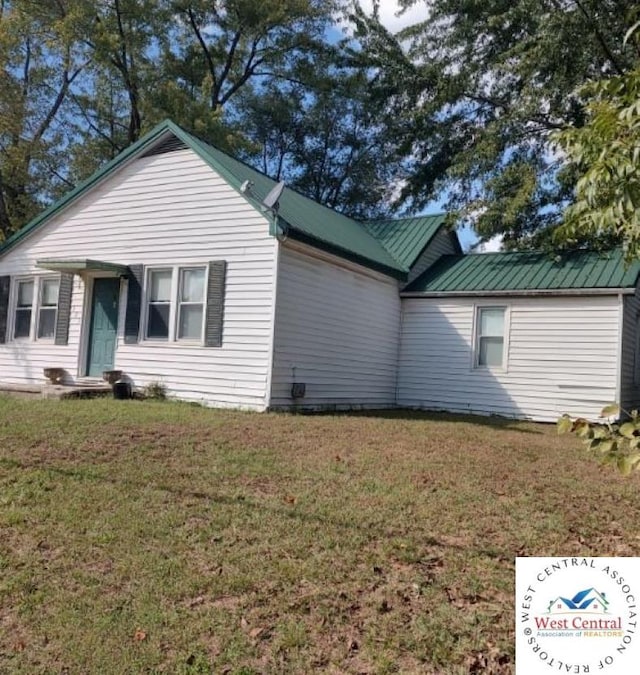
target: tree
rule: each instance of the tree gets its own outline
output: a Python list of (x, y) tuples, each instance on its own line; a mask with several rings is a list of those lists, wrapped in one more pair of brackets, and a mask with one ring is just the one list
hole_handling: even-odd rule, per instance
[(68, 108), (70, 90), (87, 65), (87, 58), (73, 33), (72, 27), (77, 19), (76, 7), (71, 3), (32, 3), (25, 0), (3, 0), (0, 4), (0, 241), (16, 230), (34, 215), (50, 197), (58, 185), (67, 179), (56, 168), (66, 143), (66, 133), (60, 123)]
[[(362, 49), (352, 57), (377, 69), (376, 90), (387, 106), (387, 122), (398, 140), (401, 154), (410, 161), (412, 171), (401, 198), (418, 208), (446, 190), (450, 196), (449, 206), (470, 219), (483, 239), (503, 233), (506, 246), (536, 246), (558, 224), (564, 207), (572, 198), (572, 175), (561, 170), (563, 158), (553, 153), (553, 133), (569, 126), (581, 127), (586, 113), (577, 89), (589, 79), (625, 75), (638, 63), (638, 53), (622, 42), (626, 27), (637, 2), (631, 0), (434, 0), (425, 6), (425, 20), (394, 36), (359, 9), (353, 15)], [(417, 4), (420, 0), (403, 0), (405, 8)]]
[[(592, 242), (604, 241), (606, 245), (612, 241), (624, 243), (628, 259), (640, 257), (640, 66), (634, 70), (586, 85), (580, 91), (586, 102), (586, 123), (581, 127), (571, 127), (557, 134), (556, 139), (566, 156), (570, 169), (578, 176), (575, 201), (565, 210), (563, 223), (554, 233), (554, 241), (560, 245), (577, 245), (586, 240)], [(627, 34), (634, 37), (640, 54), (640, 41), (637, 37), (637, 25)]]
[(260, 90), (243, 98), (239, 124), (258, 149), (254, 155), (247, 153), (249, 160), (256, 159), (262, 171), (277, 179), (285, 179), (290, 186), (316, 201), (356, 218), (364, 219), (388, 215), (392, 197), (391, 191), (399, 176), (401, 167), (392, 161), (393, 150), (379, 121), (379, 110), (369, 95), (369, 82), (366, 71), (340, 71), (327, 62), (323, 71), (321, 62), (315, 61), (315, 76), (306, 78), (307, 86), (293, 85)]

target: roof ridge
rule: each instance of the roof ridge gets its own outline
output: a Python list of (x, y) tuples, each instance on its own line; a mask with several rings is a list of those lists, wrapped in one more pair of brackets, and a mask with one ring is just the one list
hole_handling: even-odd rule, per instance
[[(313, 205), (329, 212), (335, 216), (348, 221), (354, 225), (378, 248), (380, 252), (385, 254), (399, 271), (406, 273), (408, 269), (370, 232), (363, 222), (349, 216), (333, 208), (311, 198), (296, 189), (291, 187), (283, 180), (285, 190)], [(250, 164), (212, 145), (196, 135), (186, 131), (172, 122), (171, 125), (177, 127), (183, 135), (204, 146), (204, 150), (214, 155), (212, 158), (216, 165), (216, 170), (233, 175), (238, 182), (242, 178), (230, 168), (219, 166), (219, 160), (215, 157), (215, 153), (222, 155), (226, 158), (242, 166), (247, 170), (255, 173), (275, 185), (278, 181), (272, 178), (268, 174), (257, 169)], [(315, 233), (314, 238), (329, 244), (334, 242)]]
[(448, 215), (447, 211), (438, 211), (440, 212), (432, 213), (419, 214), (404, 216), (399, 216), (385, 217), (356, 221), (365, 225), (369, 224), (384, 223), (399, 222), (412, 219), (427, 218), (434, 218)]

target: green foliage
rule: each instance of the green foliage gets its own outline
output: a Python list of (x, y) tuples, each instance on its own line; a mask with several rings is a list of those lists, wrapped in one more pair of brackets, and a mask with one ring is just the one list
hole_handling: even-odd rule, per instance
[[(377, 69), (376, 93), (386, 102), (390, 132), (397, 138), (400, 153), (409, 162), (411, 171), (402, 198), (420, 207), (447, 190), (450, 208), (457, 208), (484, 239), (502, 233), (507, 246), (539, 245), (559, 222), (565, 205), (572, 200), (573, 176), (570, 171), (562, 171), (563, 157), (553, 153), (552, 133), (570, 126), (581, 127), (586, 113), (578, 88), (591, 79), (627, 74), (639, 65), (638, 51), (622, 41), (637, 4), (635, 0), (586, 0), (566, 2), (551, 0), (482, 0), (433, 0), (425, 11), (424, 20), (392, 36), (375, 20), (356, 10), (355, 14), (362, 51), (353, 56)], [(420, 4), (420, 0), (403, 0), (404, 8)]]
[(136, 140), (159, 121), (168, 116), (192, 132), (228, 151), (246, 150), (250, 145), (242, 128), (237, 128), (239, 94), (251, 85), (257, 94), (297, 77), (303, 85), (313, 71), (314, 55), (327, 50), (324, 39), (342, 0), (294, 0), (286, 3), (279, 0), (228, 0), (222, 5), (203, 0), (113, 0), (97, 3), (86, 0), (35, 3), (30, 0), (3, 0), (0, 4), (0, 242), (27, 222), (32, 216)]
[(306, 74), (307, 85), (292, 83), (248, 92), (242, 99), (238, 124), (254, 143), (245, 156), (257, 162), (262, 170), (276, 178), (285, 178), (290, 186), (317, 201), (354, 217), (363, 219), (386, 216), (392, 197), (389, 191), (400, 168), (393, 160), (393, 149), (380, 122), (379, 108), (371, 98), (369, 91), (370, 82), (366, 73), (358, 70), (335, 68), (328, 56), (317, 62), (315, 72)]
[[(566, 208), (563, 225), (554, 233), (555, 243), (575, 245), (583, 241), (621, 241), (624, 245), (629, 259), (640, 257), (640, 66), (631, 71), (586, 85), (580, 91), (586, 102), (586, 123), (580, 127), (571, 127), (557, 134), (555, 139), (566, 154), (570, 167), (578, 176), (575, 202)], [(640, 51), (640, 42), (636, 40)]]
[(154, 400), (167, 400), (167, 389), (165, 385), (160, 382), (152, 382), (145, 387), (144, 392), (144, 398)]
[(623, 422), (614, 422), (610, 419), (620, 417), (621, 410), (617, 404), (611, 404), (603, 409), (601, 413), (602, 423), (592, 423), (583, 418), (572, 419), (568, 414), (562, 416), (557, 422), (558, 433), (573, 433), (582, 440), (588, 451), (595, 455), (602, 464), (613, 465), (624, 475), (628, 475), (640, 466), (640, 413), (635, 410), (628, 415), (629, 419)]

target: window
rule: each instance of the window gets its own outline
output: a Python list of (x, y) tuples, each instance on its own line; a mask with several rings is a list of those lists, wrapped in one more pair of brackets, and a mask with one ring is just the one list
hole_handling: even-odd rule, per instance
[(476, 367), (502, 367), (504, 363), (505, 323), (506, 307), (480, 307), (477, 312)]
[(145, 337), (150, 340), (187, 341), (195, 341), (202, 342), (206, 299), (206, 267), (175, 267), (177, 268), (150, 269), (147, 274), (146, 307), (146, 322)]
[(14, 339), (29, 338), (30, 334), (32, 311), (34, 292), (34, 279), (18, 281), (15, 313), (14, 322)]
[(178, 295), (179, 299), (178, 308), (178, 325), (177, 338), (188, 340), (202, 340), (204, 309), (205, 285), (205, 268), (183, 268), (180, 272), (180, 281)]
[(150, 270), (148, 280), (148, 297), (147, 316), (146, 337), (152, 339), (159, 339), (168, 340), (170, 319), (171, 303), (172, 270)]
[(37, 339), (53, 339), (55, 335), (56, 321), (58, 305), (59, 283), (59, 279), (42, 279), (40, 285), (40, 299), (38, 313)]

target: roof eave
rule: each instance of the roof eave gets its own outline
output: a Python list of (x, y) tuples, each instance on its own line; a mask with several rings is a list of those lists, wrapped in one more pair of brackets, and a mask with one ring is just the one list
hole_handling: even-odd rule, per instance
[(505, 297), (528, 296), (568, 296), (599, 295), (630, 295), (635, 293), (635, 287), (616, 288), (580, 288), (536, 289), (508, 290), (497, 290), (451, 291), (401, 291), (401, 297), (433, 298), (450, 297)]
[(288, 230), (288, 236), (297, 241), (325, 251), (356, 263), (373, 270), (402, 281), (406, 280), (408, 276), (408, 272), (400, 269), (391, 267), (357, 254), (325, 241), (310, 235), (300, 230), (290, 226)]
[(0, 257), (6, 253), (22, 240), (32, 234), (53, 217), (61, 212), (83, 196), (91, 189), (124, 165), (134, 159), (167, 132), (171, 132), (182, 140), (188, 143), (183, 133), (176, 133), (179, 128), (170, 121), (166, 120), (158, 125), (142, 138), (130, 146), (56, 202), (48, 207), (26, 225), (11, 236), (0, 245)]

